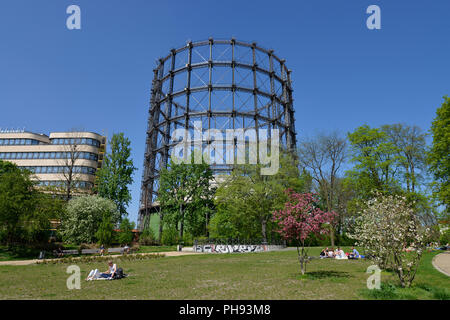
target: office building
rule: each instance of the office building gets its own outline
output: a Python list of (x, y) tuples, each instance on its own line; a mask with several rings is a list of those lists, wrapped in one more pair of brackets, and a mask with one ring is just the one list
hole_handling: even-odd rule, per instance
[(71, 174), (75, 193), (85, 193), (90, 191), (94, 187), (96, 172), (101, 167), (106, 147), (106, 137), (92, 132), (54, 132), (49, 135), (29, 132), (22, 130), (0, 130), (0, 160), (11, 162), (22, 168), (27, 169), (32, 172), (32, 179), (37, 181), (38, 186), (46, 187), (65, 188), (68, 180), (68, 176)]

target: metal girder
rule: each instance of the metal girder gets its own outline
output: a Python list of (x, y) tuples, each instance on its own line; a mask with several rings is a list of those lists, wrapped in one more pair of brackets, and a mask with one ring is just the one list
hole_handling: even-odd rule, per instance
[[(258, 141), (260, 129), (279, 129), (281, 144), (290, 149), (295, 148), (296, 139), (291, 80), (291, 71), (285, 66), (285, 61), (276, 56), (272, 50), (265, 49), (255, 44), (234, 40), (216, 40), (211, 38), (203, 41), (189, 42), (184, 46), (177, 49), (172, 49), (168, 55), (159, 59), (158, 65), (154, 70), (151, 92), (142, 180), (138, 226), (142, 230), (147, 217), (154, 209), (153, 205), (158, 193), (160, 169), (167, 167), (172, 149), (178, 142), (171, 141), (172, 132), (177, 128), (184, 128), (192, 131), (194, 121), (201, 121), (203, 129), (255, 129)], [(215, 173), (227, 173), (232, 169), (232, 165), (218, 164), (211, 166)]]

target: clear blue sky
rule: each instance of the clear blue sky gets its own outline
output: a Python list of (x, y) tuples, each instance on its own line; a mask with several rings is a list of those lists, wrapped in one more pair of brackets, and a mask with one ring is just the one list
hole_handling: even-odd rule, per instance
[[(128, 210), (133, 221), (137, 216), (150, 88), (155, 59), (167, 54), (170, 48), (181, 46), (188, 40), (201, 40), (211, 37), (255, 41), (265, 48), (273, 48), (292, 70), (296, 116), (296, 127), (299, 137), (317, 132), (337, 129), (346, 132), (366, 123), (373, 126), (400, 122), (418, 125), (427, 131), (444, 94), (450, 95), (450, 1), (360, 0), (231, 1), (69, 0), (1, 0), (0, 8), (0, 127), (24, 127), (30, 131), (46, 133), (80, 128), (110, 135), (121, 131), (131, 139), (134, 162), (139, 169), (135, 175), (132, 190), (133, 202)], [(81, 7), (82, 29), (70, 31), (66, 27), (66, 9), (71, 3)], [(366, 26), (366, 8), (372, 4), (380, 5), (382, 30), (368, 30)]]

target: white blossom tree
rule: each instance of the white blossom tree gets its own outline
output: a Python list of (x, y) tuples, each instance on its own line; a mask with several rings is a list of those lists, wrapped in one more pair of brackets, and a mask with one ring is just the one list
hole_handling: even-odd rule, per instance
[(364, 247), (366, 249), (366, 253), (374, 259), (382, 269), (392, 268), (398, 276), (402, 287), (409, 287), (414, 279), (425, 245), (425, 243), (429, 229), (421, 225), (414, 211), (412, 206), (408, 204), (405, 197), (394, 195), (384, 195), (377, 193), (373, 199), (369, 200), (366, 204), (367, 206), (356, 220), (354, 231), (350, 236), (357, 240), (357, 245)]
[(96, 233), (105, 217), (109, 217), (113, 221), (117, 221), (120, 214), (115, 203), (111, 200), (92, 195), (82, 196), (72, 198), (67, 204), (67, 208), (61, 217), (61, 229), (60, 231), (64, 241), (77, 244), (82, 243), (91, 243), (95, 241), (96, 237)]

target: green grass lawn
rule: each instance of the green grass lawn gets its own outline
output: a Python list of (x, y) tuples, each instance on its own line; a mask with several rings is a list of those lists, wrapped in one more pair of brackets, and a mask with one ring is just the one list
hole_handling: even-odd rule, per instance
[(17, 247), (13, 250), (15, 251), (8, 250), (7, 246), (0, 246), (0, 261), (6, 261), (23, 260), (34, 259), (38, 258), (39, 254), (39, 249), (24, 247)]
[[(0, 267), (0, 299), (367, 299), (380, 298), (397, 299), (449, 299), (450, 278), (435, 270), (431, 264), (431, 259), (437, 253), (426, 253), (417, 274), (414, 287), (410, 289), (403, 289), (393, 286), (383, 287), (381, 297), (367, 294), (366, 283), (367, 278), (366, 269), (372, 263), (362, 260), (314, 260), (308, 264), (306, 276), (301, 276), (296, 251), (275, 252), (236, 254), (210, 254), (162, 258), (138, 261), (118, 261), (118, 265), (131, 276), (122, 280), (110, 281), (82, 281), (80, 290), (68, 290), (66, 284), (68, 264), (56, 264)], [(84, 263), (79, 265), (84, 279), (90, 270), (96, 268), (107, 269), (103, 263)], [(385, 284), (395, 284), (397, 280), (393, 274), (383, 272), (381, 280)], [(320, 248), (311, 248), (311, 254), (318, 255)]]
[[(38, 259), (40, 250), (35, 248), (21, 247), (15, 247), (14, 251), (8, 250), (7, 246), (0, 246), (0, 261), (8, 261), (27, 260)], [(140, 253), (161, 252), (176, 251), (176, 246), (141, 246), (137, 252)], [(76, 245), (64, 245), (64, 249), (68, 250), (71, 249), (77, 249), (80, 247)], [(47, 252), (46, 258), (50, 259), (53, 258), (52, 254), (49, 252)], [(70, 257), (81, 256), (79, 255), (65, 255), (65, 257), (72, 256)], [(111, 253), (108, 255), (117, 255), (120, 253)]]

